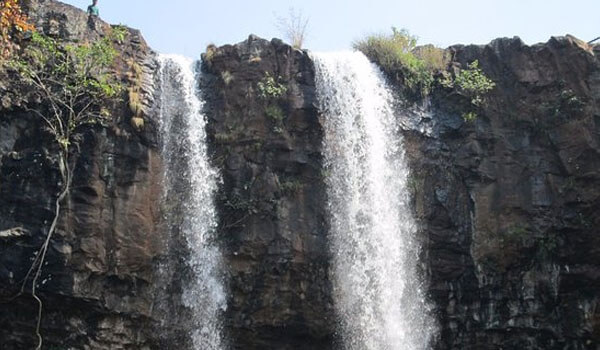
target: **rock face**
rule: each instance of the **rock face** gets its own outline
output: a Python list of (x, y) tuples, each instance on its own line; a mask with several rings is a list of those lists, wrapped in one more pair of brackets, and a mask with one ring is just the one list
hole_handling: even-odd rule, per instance
[(419, 131), (406, 131), (415, 182), (415, 207), (428, 241), (424, 254), (429, 268), (432, 298), (435, 302), (442, 331), (438, 349), (596, 349), (600, 346), (599, 243), (596, 226), (600, 223), (600, 162), (599, 125), (600, 72), (599, 51), (571, 37), (553, 38), (546, 44), (526, 46), (518, 39), (498, 39), (485, 46), (450, 47), (455, 64), (465, 65), (477, 59), (486, 73), (497, 84), (475, 123), (464, 123), (461, 118), (461, 100), (443, 91), (434, 92), (429, 118), (416, 121), (430, 131), (428, 137)]
[[(440, 328), (436, 349), (594, 349), (600, 348), (600, 238), (595, 227), (600, 224), (600, 110), (600, 49), (567, 37), (528, 47), (518, 39), (499, 39), (485, 46), (451, 46), (453, 64), (463, 66), (477, 59), (486, 74), (497, 83), (475, 122), (465, 123), (461, 117), (466, 102), (442, 88), (433, 92), (427, 108), (403, 107), (406, 127), (402, 131), (413, 174), (414, 206), (424, 244), (422, 260)], [(223, 180), (217, 198), (219, 240), (228, 268), (228, 308), (224, 317), (224, 335), (233, 349), (330, 349), (335, 347), (324, 187), (321, 152), (322, 131), (315, 105), (314, 69), (308, 54), (275, 40), (269, 42), (252, 36), (240, 44), (208, 48), (203, 57), (201, 82), (208, 122), (209, 145), (214, 165), (220, 169)], [(116, 71), (129, 86), (137, 84), (142, 94), (142, 115), (131, 113), (126, 96), (111, 108), (115, 122), (108, 128), (89, 129), (81, 145), (72, 192), (66, 202), (38, 292), (45, 304), (42, 330), (47, 348), (72, 349), (169, 349), (186, 343), (178, 326), (160, 324), (168, 318), (157, 305), (164, 292), (158, 266), (160, 261), (185, 259), (174, 238), (164, 237), (160, 210), (162, 165), (153, 102), (154, 56), (137, 31), (130, 30)], [(35, 341), (36, 303), (25, 294), (15, 298), (34, 255), (45, 236), (60, 178), (52, 142), (24, 106), (35, 106), (35, 99), (0, 71), (0, 342), (2, 349), (30, 349)], [(89, 29), (85, 13), (55, 1), (32, 1), (30, 7), (38, 29), (67, 41), (94, 39), (109, 26), (99, 21), (96, 32)], [(142, 70), (141, 82), (131, 77), (134, 64)], [(163, 242), (175, 241), (168, 249)]]
[[(77, 159), (72, 189), (64, 203), (61, 218), (40, 278), (42, 282), (38, 293), (44, 303), (42, 326), (44, 348), (79, 349), (143, 349), (148, 342), (148, 332), (144, 330), (150, 319), (153, 302), (153, 261), (160, 248), (157, 202), (160, 195), (161, 160), (156, 144), (152, 121), (148, 120), (145, 130), (139, 132), (130, 126), (131, 113), (124, 95), (122, 102), (110, 107), (114, 122), (111, 127), (91, 129), (84, 136)], [(0, 291), (0, 342), (2, 349), (34, 349), (37, 303), (26, 294), (16, 297), (35, 254), (41, 245), (54, 214), (54, 201), (59, 190), (60, 178), (54, 142), (42, 129), (39, 118), (24, 111), (25, 106), (40, 108), (30, 96), (17, 85), (5, 86), (4, 71), (1, 85), (2, 107), (0, 111)], [(38, 30), (66, 41), (93, 39), (110, 28), (107, 24), (97, 22), (97, 31), (91, 32), (87, 26), (87, 16), (79, 10), (57, 2), (45, 1), (42, 10), (32, 13)], [(128, 62), (136, 62), (146, 74), (152, 71), (152, 54), (138, 32), (131, 30), (120, 48), (119, 73), (127, 83)], [(41, 4), (33, 2), (32, 9)], [(142, 103), (151, 104), (146, 97)]]
[[(320, 149), (322, 134), (315, 103), (314, 70), (307, 53), (292, 48), (275, 39), (271, 42), (251, 36), (246, 41), (236, 45), (209, 49), (203, 57), (205, 76), (202, 90), (206, 93), (209, 141), (213, 148), (215, 165), (222, 170), (223, 184), (217, 199), (220, 216), (220, 232), (230, 276), (229, 305), (225, 318), (226, 334), (235, 349), (326, 349), (330, 347), (333, 332), (330, 289), (328, 275), (328, 253), (324, 190)], [(281, 96), (264, 92), (268, 84), (285, 87)]]

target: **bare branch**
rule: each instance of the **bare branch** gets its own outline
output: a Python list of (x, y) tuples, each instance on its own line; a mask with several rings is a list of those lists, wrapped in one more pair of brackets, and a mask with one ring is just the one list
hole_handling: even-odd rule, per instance
[(277, 16), (277, 26), (286, 40), (288, 40), (294, 48), (300, 49), (303, 47), (306, 37), (306, 31), (309, 23), (309, 19), (304, 17), (302, 11), (295, 11), (294, 8), (290, 8), (289, 12), (287, 17)]

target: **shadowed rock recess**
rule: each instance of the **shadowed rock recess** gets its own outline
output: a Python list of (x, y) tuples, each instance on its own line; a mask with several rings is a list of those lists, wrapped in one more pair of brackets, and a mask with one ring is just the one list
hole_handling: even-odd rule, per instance
[[(422, 245), (421, 264), (438, 328), (434, 349), (600, 349), (600, 153), (600, 46), (591, 46), (567, 36), (529, 47), (516, 38), (496, 40), (485, 46), (450, 46), (452, 64), (464, 66), (475, 60), (496, 84), (474, 122), (463, 122), (464, 99), (441, 88), (434, 90), (422, 107), (397, 105), (407, 157), (411, 170), (409, 182)], [(208, 147), (213, 165), (222, 176), (215, 202), (219, 224), (216, 237), (224, 258), (227, 307), (221, 320), (224, 343), (233, 349), (338, 349), (330, 270), (331, 258), (322, 150), (323, 133), (316, 99), (314, 66), (307, 52), (294, 49), (276, 39), (268, 41), (252, 36), (240, 44), (208, 48), (203, 57), (199, 82), (207, 123)], [(164, 162), (160, 146), (157, 59), (138, 31), (129, 30), (115, 71), (126, 85), (139, 85), (143, 115), (132, 115), (125, 91), (121, 102), (109, 106), (114, 120), (109, 127), (92, 127), (81, 141), (73, 187), (67, 200), (43, 270), (39, 294), (44, 302), (42, 328), (45, 349), (180, 349), (190, 342), (181, 316), (186, 314), (181, 302), (187, 250), (181, 236), (170, 237), (164, 223), (163, 182)], [(52, 219), (60, 175), (52, 141), (25, 106), (35, 107), (35, 98), (4, 71), (0, 71), (0, 350), (34, 349), (37, 305), (27, 294), (13, 300)], [(109, 28), (101, 22), (96, 33), (88, 29), (86, 13), (60, 2), (31, 1), (30, 13), (39, 30), (67, 41), (94, 39)], [(283, 94), (261, 96), (260, 84), (269, 76), (287, 88)], [(133, 66), (141, 68), (141, 80), (132, 75)], [(143, 125), (131, 121), (143, 117)]]

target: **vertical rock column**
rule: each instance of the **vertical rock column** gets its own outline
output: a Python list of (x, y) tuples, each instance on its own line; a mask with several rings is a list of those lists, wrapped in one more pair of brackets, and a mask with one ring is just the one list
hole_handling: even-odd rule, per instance
[[(220, 169), (223, 181), (217, 200), (219, 215), (219, 240), (223, 245), (230, 276), (229, 299), (226, 320), (226, 332), (233, 347), (243, 349), (326, 349), (331, 347), (332, 323), (325, 218), (325, 194), (321, 168), (320, 148), (322, 135), (315, 106), (314, 75), (312, 64), (307, 54), (275, 40), (271, 42), (251, 36), (248, 40), (233, 46), (209, 47), (203, 59), (205, 101), (208, 115), (208, 132), (214, 164)], [(259, 83), (269, 84), (269, 78), (285, 91), (281, 94), (269, 94), (259, 87)]]

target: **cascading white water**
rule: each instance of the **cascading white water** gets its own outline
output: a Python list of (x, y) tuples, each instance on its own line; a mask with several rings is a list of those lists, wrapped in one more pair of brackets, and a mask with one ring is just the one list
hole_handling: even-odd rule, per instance
[(191, 319), (185, 321), (190, 330), (195, 350), (219, 350), (224, 348), (219, 319), (226, 306), (225, 288), (221, 276), (221, 255), (214, 241), (217, 219), (213, 196), (217, 190), (218, 172), (209, 164), (206, 144), (205, 117), (202, 113), (202, 102), (198, 94), (195, 70), (196, 62), (180, 56), (170, 55), (160, 55), (160, 115), (166, 173), (165, 178), (166, 187), (165, 196), (166, 215), (169, 226), (185, 239), (189, 252), (186, 263), (190, 271), (183, 286), (182, 303), (190, 310)]
[(376, 350), (427, 349), (435, 332), (435, 326), (417, 270), (419, 247), (415, 236), (416, 226), (409, 207), (410, 196), (407, 187), (408, 169), (405, 160), (398, 124), (393, 112), (391, 95), (380, 70), (358, 51), (329, 54), (314, 54), (318, 100), (321, 108), (324, 133), (324, 152), (329, 213), (331, 230), (332, 266), (335, 305), (341, 328), (340, 337), (345, 348), (349, 350)]

